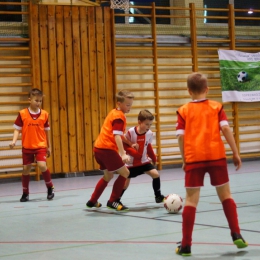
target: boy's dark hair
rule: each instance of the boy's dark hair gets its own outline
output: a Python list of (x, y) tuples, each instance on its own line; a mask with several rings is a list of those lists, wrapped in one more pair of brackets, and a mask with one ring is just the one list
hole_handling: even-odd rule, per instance
[(37, 96), (41, 96), (42, 97), (43, 96), (43, 92), (40, 90), (36, 88), (34, 88), (30, 90), (29, 93), (29, 98), (31, 98)]
[(122, 90), (118, 92), (116, 96), (116, 101), (119, 102), (123, 103), (126, 97), (127, 98), (134, 99), (134, 97), (133, 93), (129, 92), (131, 91), (126, 90)]
[(187, 85), (189, 90), (194, 93), (199, 94), (204, 92), (207, 87), (207, 78), (203, 74), (196, 72), (190, 74), (187, 79)]
[(153, 115), (150, 111), (146, 110), (141, 110), (138, 115), (138, 120), (142, 122), (146, 120), (154, 120), (154, 116)]

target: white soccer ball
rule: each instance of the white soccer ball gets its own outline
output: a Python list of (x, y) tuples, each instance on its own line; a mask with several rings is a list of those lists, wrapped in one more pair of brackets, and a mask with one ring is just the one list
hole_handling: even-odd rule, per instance
[(248, 76), (247, 72), (243, 71), (241, 71), (237, 74), (237, 78), (238, 82), (245, 82), (247, 80)]
[(164, 201), (164, 206), (166, 210), (170, 213), (178, 213), (182, 208), (183, 203), (183, 199), (177, 194), (170, 194), (168, 195), (167, 195)]

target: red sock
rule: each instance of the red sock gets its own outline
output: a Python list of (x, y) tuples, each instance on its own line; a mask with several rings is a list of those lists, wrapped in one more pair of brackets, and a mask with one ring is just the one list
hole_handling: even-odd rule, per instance
[(109, 182), (107, 182), (102, 178), (104, 177), (102, 177), (97, 184), (93, 193), (90, 199), (91, 202), (96, 203), (106, 187), (107, 187), (108, 183)]
[(52, 187), (53, 187), (53, 184), (51, 179), (51, 175), (49, 169), (48, 169), (44, 172), (42, 172), (42, 175), (45, 182), (47, 188)]
[(183, 233), (182, 243), (181, 243), (183, 247), (187, 246), (191, 246), (192, 242), (192, 234), (195, 220), (196, 208), (192, 206), (185, 206), (182, 213), (182, 217), (183, 221), (182, 226), (182, 235)]
[(30, 176), (29, 174), (27, 175), (22, 175), (22, 181), (23, 193), (28, 194), (29, 194), (29, 186)]
[(240, 234), (240, 230), (238, 221), (238, 217), (237, 213), (236, 204), (232, 198), (231, 198), (224, 200), (222, 203), (224, 212), (228, 222), (231, 233), (236, 233)]
[(119, 199), (121, 195), (125, 184), (126, 178), (120, 175), (119, 175), (117, 179), (114, 183), (111, 195), (109, 201), (112, 202), (113, 202)]

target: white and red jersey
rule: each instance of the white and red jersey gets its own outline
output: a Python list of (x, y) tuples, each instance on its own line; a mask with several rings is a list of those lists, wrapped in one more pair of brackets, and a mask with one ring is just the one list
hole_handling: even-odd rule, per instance
[(126, 152), (130, 157), (130, 161), (127, 165), (127, 167), (134, 167), (150, 163), (150, 158), (149, 160), (150, 157), (155, 164), (156, 160), (156, 156), (152, 148), (153, 134), (151, 130), (147, 131), (146, 133), (140, 134), (137, 131), (137, 127), (133, 127), (129, 129), (125, 135), (126, 138), (133, 143), (137, 143), (139, 146), (138, 152), (133, 148), (129, 146), (124, 143), (124, 148)]

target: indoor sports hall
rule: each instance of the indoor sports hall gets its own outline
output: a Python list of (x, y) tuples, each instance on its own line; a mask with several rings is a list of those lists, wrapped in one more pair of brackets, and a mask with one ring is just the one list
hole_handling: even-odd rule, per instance
[[(187, 88), (187, 76), (192, 72), (199, 72), (207, 76), (209, 89), (208, 98), (222, 103), (242, 161), (242, 168), (237, 172), (232, 162), (232, 152), (224, 138), (232, 196), (236, 201), (241, 233), (250, 246), (239, 250), (233, 244), (226, 219), (215, 191), (206, 175), (195, 220), (191, 259), (216, 259), (249, 260), (259, 259), (260, 252), (259, 195), (260, 141), (260, 89), (259, 85), (260, 43), (260, 2), (253, 0), (134, 0), (0, 0), (0, 204), (2, 223), (0, 233), (0, 259), (86, 259), (91, 260), (104, 259), (159, 260), (184, 258), (174, 252), (182, 237), (182, 210), (176, 214), (169, 214), (161, 203), (155, 202), (152, 186), (152, 179), (146, 174), (133, 179), (122, 199), (123, 203), (130, 208), (129, 212), (120, 212), (109, 210), (106, 206), (116, 175), (100, 197), (101, 209), (87, 208), (86, 204), (102, 174), (93, 154), (93, 147), (108, 112), (116, 106), (115, 94), (122, 89), (130, 90), (135, 96), (131, 112), (126, 115), (127, 129), (136, 125), (139, 110), (148, 109), (155, 117), (151, 129), (153, 133), (153, 150), (157, 157), (156, 167), (161, 175), (161, 190), (163, 195), (178, 194), (185, 201), (184, 175), (181, 156), (176, 135), (177, 109), (191, 100)], [(47, 161), (55, 188), (55, 198), (48, 202), (43, 176), (35, 161), (30, 174), (30, 200), (21, 204), (23, 163), (22, 158), (22, 139), (20, 134), (13, 149), (8, 148), (15, 132), (13, 126), (20, 110), (28, 107), (28, 92), (36, 87), (44, 93), (42, 108), (49, 113), (51, 154)], [(246, 70), (232, 60), (238, 67), (227, 69), (229, 62), (220, 60), (219, 51), (237, 51), (248, 62)], [(242, 98), (236, 101), (223, 99), (231, 92)], [(232, 90), (226, 87), (229, 82), (233, 82)]]

